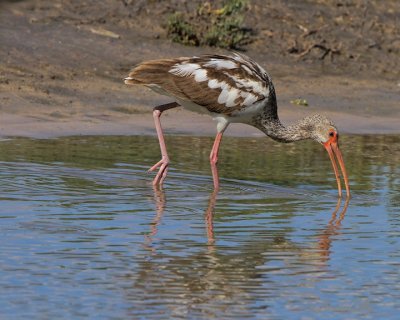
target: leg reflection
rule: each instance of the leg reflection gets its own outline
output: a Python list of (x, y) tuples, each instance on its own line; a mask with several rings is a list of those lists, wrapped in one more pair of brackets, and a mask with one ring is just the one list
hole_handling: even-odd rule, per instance
[(208, 245), (213, 246), (215, 242), (214, 232), (213, 225), (213, 219), (216, 201), (217, 196), (218, 192), (218, 189), (214, 189), (210, 196), (207, 209), (206, 210), (205, 215), (206, 229), (207, 233)]
[[(160, 225), (166, 205), (166, 197), (164, 192), (162, 188), (156, 185), (153, 186), (155, 209), (156, 207), (156, 214), (150, 226), (150, 230), (145, 236), (145, 241), (144, 246), (149, 250), (154, 251), (154, 248), (152, 247), (152, 243), (157, 234), (159, 225)], [(214, 242), (215, 242), (213, 224), (213, 219), (215, 207), (218, 191), (218, 189), (214, 189), (210, 195), (207, 208), (205, 212), (205, 224), (207, 237), (207, 241), (208, 245), (213, 246)]]
[(148, 234), (146, 235), (145, 236), (145, 241), (144, 245), (146, 249), (153, 251), (154, 251), (154, 249), (152, 245), (153, 240), (156, 235), (158, 231), (158, 228), (162, 218), (165, 209), (166, 203), (166, 199), (165, 194), (162, 188), (158, 185), (153, 185), (154, 199), (155, 204), (156, 208), (156, 215), (153, 220), (150, 226), (150, 230)]

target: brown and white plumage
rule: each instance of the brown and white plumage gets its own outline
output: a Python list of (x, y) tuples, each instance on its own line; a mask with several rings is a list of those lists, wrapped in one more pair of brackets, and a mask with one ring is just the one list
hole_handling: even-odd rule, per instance
[(345, 180), (347, 194), (349, 194), (347, 176), (341, 154), (337, 146), (337, 130), (331, 121), (324, 116), (316, 115), (304, 118), (294, 125), (286, 127), (280, 122), (277, 112), (277, 105), (275, 91), (271, 78), (265, 70), (253, 60), (241, 54), (235, 54), (231, 56), (221, 55), (204, 55), (197, 57), (184, 57), (173, 59), (163, 59), (147, 61), (136, 66), (125, 80), (126, 84), (144, 85), (161, 94), (171, 97), (177, 102), (155, 108), (153, 113), (163, 158), (154, 166), (150, 170), (160, 167), (158, 174), (154, 180), (154, 184), (162, 183), (167, 173), (169, 161), (159, 118), (162, 112), (173, 107), (182, 106), (192, 111), (210, 114), (217, 122), (217, 136), (210, 155), (215, 189), (219, 186), (216, 164), (218, 157), (218, 151), (223, 132), (230, 123), (243, 123), (251, 125), (259, 129), (273, 139), (282, 142), (290, 142), (305, 139), (312, 139), (324, 144), (330, 155), (338, 183), (339, 195), (341, 195), (341, 189), (339, 175), (335, 161), (331, 156), (331, 149), (337, 157)]

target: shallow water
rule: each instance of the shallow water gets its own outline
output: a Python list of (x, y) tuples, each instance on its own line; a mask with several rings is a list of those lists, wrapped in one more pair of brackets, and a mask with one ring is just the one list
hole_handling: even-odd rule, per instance
[(1, 319), (160, 319), (175, 318), (198, 319), (397, 319), (400, 302), (400, 139), (394, 136), (344, 136), (341, 145), (351, 183), (352, 197), (349, 203), (337, 201), (335, 180), (328, 156), (322, 148), (311, 141), (283, 146), (266, 139), (224, 138), (220, 157), (221, 191), (214, 195), (208, 159), (212, 138), (167, 137), (172, 165), (163, 191), (151, 187), (151, 176), (145, 170), (160, 158), (157, 140), (153, 137), (79, 137), (48, 140), (13, 139), (0, 141), (0, 301)]

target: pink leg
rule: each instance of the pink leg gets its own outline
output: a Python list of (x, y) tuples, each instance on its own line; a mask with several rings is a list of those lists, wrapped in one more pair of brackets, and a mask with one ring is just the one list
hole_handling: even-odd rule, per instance
[(166, 177), (168, 171), (169, 159), (166, 147), (162, 129), (160, 119), (161, 113), (169, 109), (174, 108), (179, 106), (179, 104), (175, 102), (172, 103), (170, 103), (155, 107), (153, 110), (153, 116), (154, 120), (162, 156), (161, 160), (151, 167), (148, 171), (153, 171), (159, 168), (159, 170), (156, 176), (153, 181), (153, 185), (158, 185), (158, 184), (162, 185), (163, 182)]
[(211, 151), (210, 156), (210, 161), (213, 178), (214, 185), (214, 189), (217, 190), (219, 189), (219, 178), (217, 166), (216, 167), (218, 160), (218, 156), (219, 146), (222, 139), (223, 133), (223, 131), (217, 134)]

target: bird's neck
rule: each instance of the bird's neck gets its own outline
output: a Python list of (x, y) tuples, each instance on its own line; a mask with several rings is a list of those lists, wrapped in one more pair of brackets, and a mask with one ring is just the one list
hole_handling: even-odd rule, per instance
[(310, 139), (311, 137), (309, 130), (307, 130), (304, 119), (300, 120), (296, 123), (289, 126), (285, 126), (281, 123), (279, 119), (267, 119), (261, 122), (257, 127), (262, 131), (268, 136), (273, 139), (279, 142), (286, 143), (307, 139)]

